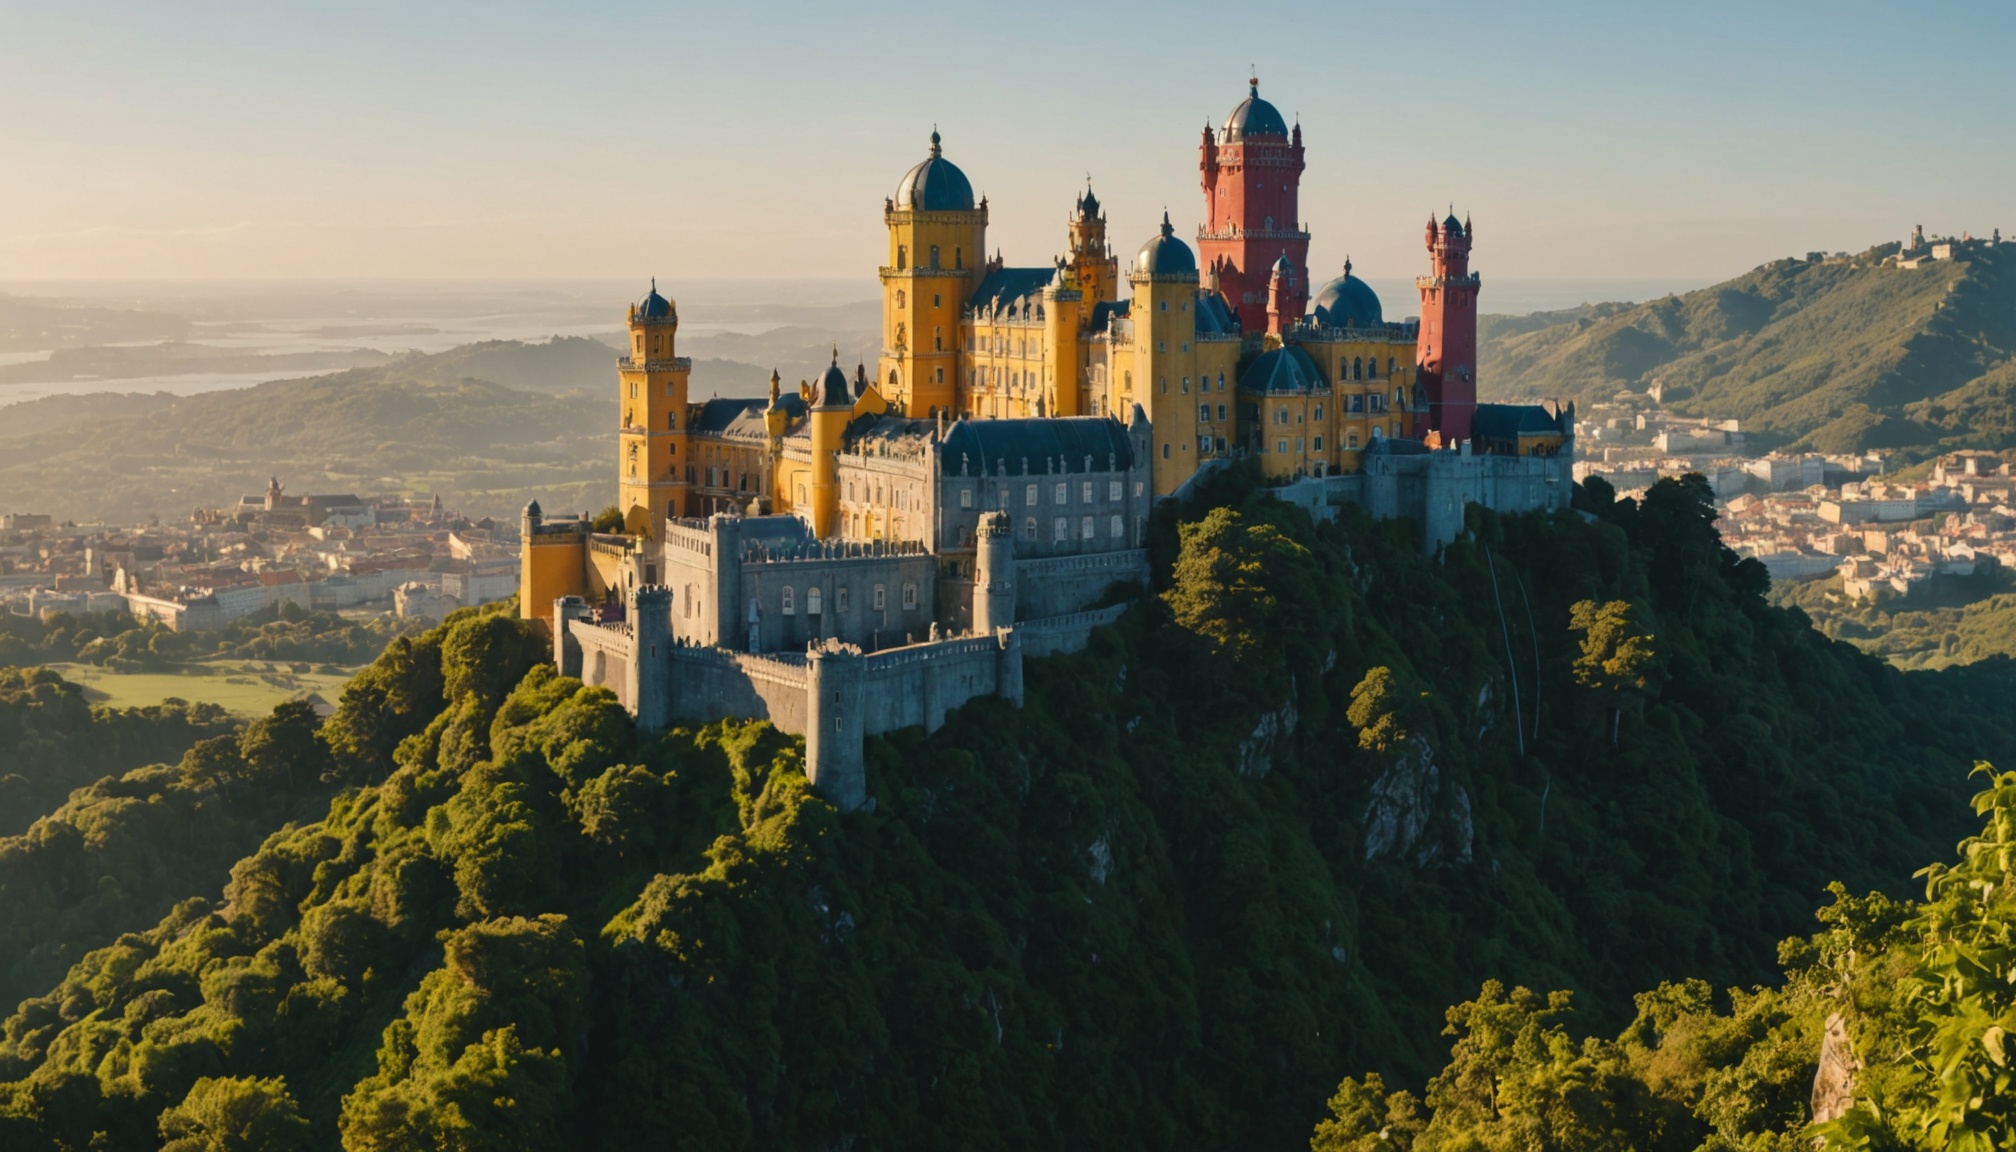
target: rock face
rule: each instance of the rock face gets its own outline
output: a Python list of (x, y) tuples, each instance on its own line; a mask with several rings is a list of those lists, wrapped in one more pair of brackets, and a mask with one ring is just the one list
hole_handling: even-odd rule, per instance
[(1852, 1106), (1855, 1074), (1859, 1063), (1847, 1036), (1844, 1019), (1838, 1012), (1827, 1016), (1810, 1103), (1813, 1122), (1817, 1124), (1837, 1119)]
[(1370, 789), (1364, 817), (1364, 857), (1367, 861), (1387, 857), (1407, 861), (1423, 868), (1471, 863), (1473, 857), (1474, 829), (1471, 799), (1461, 785), (1445, 782), (1428, 741), (1420, 736), (1409, 737), (1405, 751), (1385, 769)]
[(1282, 741), (1293, 735), (1299, 722), (1299, 712), (1295, 703), (1295, 685), (1291, 677), (1289, 698), (1279, 709), (1263, 714), (1249, 737), (1241, 741), (1239, 748), (1239, 771), (1241, 775), (1264, 777), (1272, 770), (1275, 754)]

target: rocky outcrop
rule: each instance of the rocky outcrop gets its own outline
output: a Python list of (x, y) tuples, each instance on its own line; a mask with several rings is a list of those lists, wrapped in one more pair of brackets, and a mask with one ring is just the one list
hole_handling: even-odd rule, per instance
[(1810, 1101), (1813, 1123), (1823, 1123), (1839, 1118), (1852, 1106), (1855, 1074), (1859, 1064), (1847, 1034), (1844, 1019), (1840, 1013), (1831, 1013), (1826, 1020)]
[(1471, 798), (1461, 785), (1445, 780), (1428, 740), (1418, 735), (1408, 739), (1402, 753), (1387, 766), (1371, 787), (1364, 816), (1364, 857), (1367, 861), (1384, 858), (1406, 861), (1422, 868), (1471, 863), (1473, 856), (1475, 833)]
[(1241, 775), (1264, 778), (1273, 768), (1275, 755), (1284, 741), (1294, 733), (1299, 723), (1299, 711), (1295, 703), (1296, 687), (1292, 677), (1287, 700), (1280, 708), (1261, 715), (1251, 735), (1241, 741), (1238, 751), (1238, 770)]

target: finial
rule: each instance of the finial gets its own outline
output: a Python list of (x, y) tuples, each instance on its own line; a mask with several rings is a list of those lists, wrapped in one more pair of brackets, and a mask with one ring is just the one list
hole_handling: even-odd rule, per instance
[(1352, 262), (1348, 254), (1344, 263), (1344, 273), (1347, 277), (1351, 275), (1353, 268)]
[(651, 278), (651, 291), (655, 293), (656, 289), (655, 284), (655, 276)]
[(832, 347), (832, 364), (837, 367), (837, 342)]
[(1173, 226), (1170, 219), (1168, 211), (1165, 206), (1161, 227), (1161, 234), (1165, 237), (1173, 236)]
[(1248, 65), (1250, 74), (1249, 79), (1250, 94), (1256, 98), (1258, 94), (1257, 89), (1258, 82), (1257, 75), (1257, 66)]
[(930, 152), (933, 157), (940, 156), (942, 152), (941, 143), (941, 138), (935, 123), (930, 138)]

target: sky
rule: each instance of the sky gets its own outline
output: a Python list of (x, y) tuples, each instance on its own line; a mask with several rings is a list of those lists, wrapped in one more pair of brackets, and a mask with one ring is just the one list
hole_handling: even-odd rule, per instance
[(1152, 233), (1165, 206), (1186, 237), (1199, 221), (1197, 145), (1203, 125), (1222, 122), (1257, 70), (1263, 95), (1303, 126), (1308, 155), (1301, 200), (1319, 273), (1351, 256), (1362, 276), (1410, 277), (1423, 267), (1422, 222), (1453, 207), (1476, 222), (1475, 266), (1488, 278), (1724, 278), (1776, 257), (1898, 240), (1918, 223), (1937, 233), (2014, 228), (2016, 4), (1803, 2), (1361, 4), (1353, 0), (1153, 3), (665, 2), (114, 2), (0, 0), (0, 280), (64, 278), (858, 278), (868, 284), (887, 250), (879, 210), (933, 131), (991, 205), (990, 241), (1014, 264), (1042, 264), (1063, 247), (1065, 214), (1089, 173), (1124, 259)]

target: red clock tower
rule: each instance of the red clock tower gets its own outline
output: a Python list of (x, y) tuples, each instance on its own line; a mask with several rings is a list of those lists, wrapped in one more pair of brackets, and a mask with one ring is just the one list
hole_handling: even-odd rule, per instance
[(1426, 246), (1431, 256), (1431, 275), (1417, 278), (1422, 310), (1417, 347), (1417, 378), (1429, 400), (1429, 429), (1439, 433), (1442, 446), (1452, 447), (1470, 440), (1476, 404), (1477, 300), (1480, 278), (1467, 267), (1474, 234), (1468, 224), (1457, 219), (1452, 212), (1438, 227), (1431, 215), (1426, 230)]
[[(1250, 81), (1250, 95), (1234, 109), (1217, 136), (1207, 124), (1200, 149), (1200, 169), (1206, 204), (1205, 220), (1198, 233), (1200, 258), (1247, 332), (1267, 331), (1269, 323), (1269, 289), (1273, 268), (1284, 254), (1294, 269), (1307, 269), (1309, 234), (1299, 228), (1299, 178), (1305, 166), (1300, 126), (1290, 129), (1275, 107), (1257, 95), (1257, 78)], [(1305, 314), (1308, 302), (1306, 280), (1298, 276), (1286, 296), (1276, 302), (1279, 324), (1292, 325)]]

